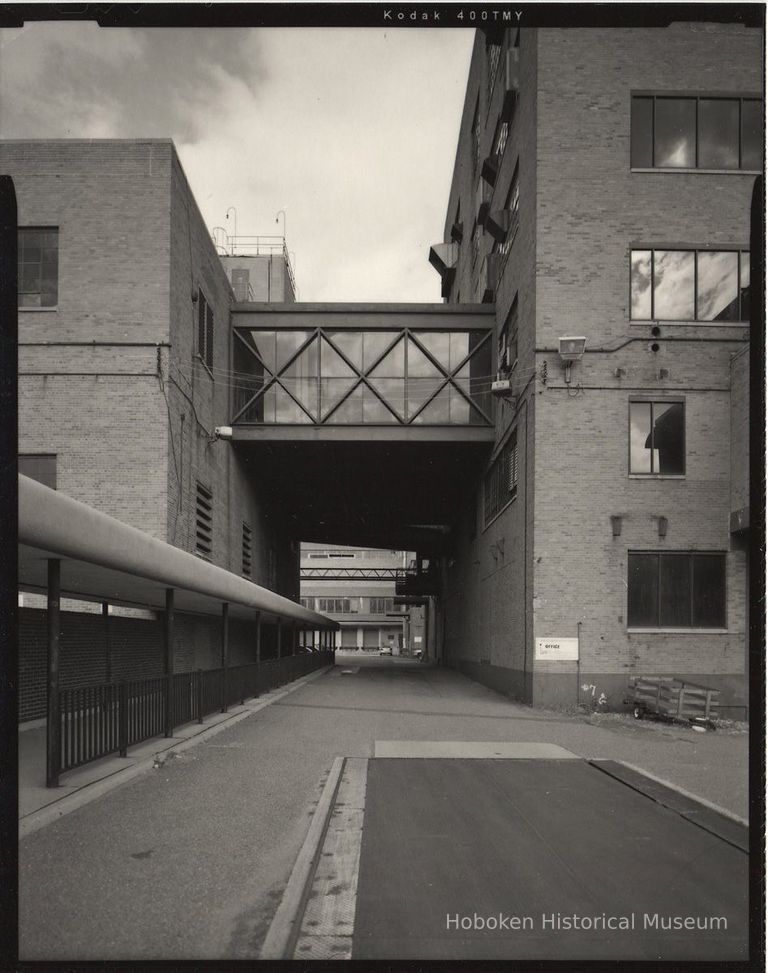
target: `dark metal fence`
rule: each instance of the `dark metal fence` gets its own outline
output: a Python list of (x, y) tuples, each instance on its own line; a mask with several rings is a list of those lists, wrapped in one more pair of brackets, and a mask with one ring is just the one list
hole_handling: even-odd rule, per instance
[(241, 666), (176, 673), (171, 675), (61, 690), (58, 695), (59, 711), (59, 750), (58, 773), (63, 772), (116, 752), (125, 757), (129, 746), (160, 735), (172, 736), (173, 728), (196, 720), (201, 723), (205, 716), (259, 695), (317, 669), (334, 664), (334, 651), (315, 651)]

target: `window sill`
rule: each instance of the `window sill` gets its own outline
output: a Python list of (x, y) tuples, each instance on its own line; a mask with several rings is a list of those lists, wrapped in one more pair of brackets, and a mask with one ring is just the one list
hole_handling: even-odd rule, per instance
[(651, 474), (632, 473), (628, 473), (628, 478), (634, 480), (686, 480), (686, 474)]
[(18, 313), (41, 313), (58, 312), (58, 306), (44, 307), (36, 307), (18, 306)]
[(637, 634), (643, 635), (652, 634), (686, 634), (690, 635), (715, 634), (729, 634), (729, 629), (725, 628), (628, 628), (626, 630), (628, 635)]
[(730, 175), (738, 175), (757, 176), (761, 175), (761, 170), (723, 169), (688, 168), (680, 167), (630, 167), (630, 171), (634, 173), (684, 173)]

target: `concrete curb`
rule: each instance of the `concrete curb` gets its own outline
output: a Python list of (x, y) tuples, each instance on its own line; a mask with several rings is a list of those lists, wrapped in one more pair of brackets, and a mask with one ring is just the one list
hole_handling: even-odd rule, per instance
[(616, 760), (616, 762), (668, 788), (741, 825), (749, 827), (749, 820), (738, 815), (669, 781), (657, 776), (638, 766), (622, 760)]
[(261, 949), (259, 960), (290, 959), (298, 933), (305, 901), (317, 864), (338, 789), (346, 757), (335, 757), (317, 806), (307, 835), (294, 865), (286, 888)]
[(192, 736), (143, 758), (124, 770), (117, 771), (102, 779), (84, 785), (76, 791), (20, 819), (18, 830), (20, 840), (152, 769), (154, 765), (156, 753), (161, 752), (166, 755), (181, 753), (229, 728), (288, 695), (329, 670), (328, 665), (303, 676), (286, 686), (245, 703), (245, 710), (204, 729)]

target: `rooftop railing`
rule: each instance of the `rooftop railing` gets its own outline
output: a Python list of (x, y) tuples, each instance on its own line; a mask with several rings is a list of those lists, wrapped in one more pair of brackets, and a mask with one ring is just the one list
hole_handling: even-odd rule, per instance
[(217, 252), (221, 256), (263, 256), (282, 255), (284, 259), (294, 295), (297, 294), (295, 275), (290, 253), (287, 249), (284, 236), (276, 235), (229, 235), (224, 227), (218, 226), (213, 228), (212, 239)]

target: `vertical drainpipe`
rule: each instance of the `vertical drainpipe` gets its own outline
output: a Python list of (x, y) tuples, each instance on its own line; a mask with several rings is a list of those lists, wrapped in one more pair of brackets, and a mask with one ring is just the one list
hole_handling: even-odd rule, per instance
[(61, 762), (61, 736), (59, 699), (60, 625), (60, 559), (48, 559), (47, 613), (48, 643), (47, 674), (47, 740), (46, 787), (58, 787)]
[(174, 669), (173, 661), (174, 607), (174, 589), (169, 587), (166, 591), (166, 604), (164, 618), (164, 643), (165, 657), (164, 661), (166, 706), (165, 713), (165, 737), (171, 737), (173, 733), (172, 690), (173, 673)]
[(229, 604), (223, 601), (222, 606), (221, 631), (221, 658), (222, 678), (221, 682), (222, 688), (221, 712), (226, 713), (228, 708), (227, 699), (228, 652), (229, 644)]
[(256, 661), (257, 665), (260, 665), (261, 659), (261, 638), (262, 626), (261, 611), (256, 611), (256, 638), (255, 642), (256, 648)]
[(282, 618), (278, 616), (276, 620), (276, 634), (277, 656), (278, 659), (282, 657)]

